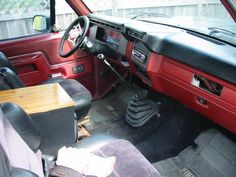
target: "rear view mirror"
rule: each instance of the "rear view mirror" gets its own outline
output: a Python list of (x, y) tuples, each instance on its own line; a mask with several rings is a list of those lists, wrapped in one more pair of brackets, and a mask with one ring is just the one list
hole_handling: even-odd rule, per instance
[(42, 31), (46, 31), (48, 29), (47, 18), (45, 16), (41, 15), (37, 15), (33, 17), (33, 28), (34, 30), (42, 32)]

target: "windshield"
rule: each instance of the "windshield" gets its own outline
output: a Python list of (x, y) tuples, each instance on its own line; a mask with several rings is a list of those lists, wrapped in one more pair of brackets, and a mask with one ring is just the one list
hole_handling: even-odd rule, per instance
[(132, 19), (137, 20), (141, 20), (154, 23), (162, 23), (183, 28), (188, 29), (202, 33), (225, 41), (232, 44), (236, 45), (236, 24), (228, 12), (223, 5), (220, 0), (82, 0), (94, 14), (98, 14)]

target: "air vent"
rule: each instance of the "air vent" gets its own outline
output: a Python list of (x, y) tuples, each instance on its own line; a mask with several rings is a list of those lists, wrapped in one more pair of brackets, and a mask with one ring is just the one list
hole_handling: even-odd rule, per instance
[(137, 39), (142, 40), (145, 34), (144, 32), (139, 32), (132, 30), (129, 29), (128, 31), (128, 35), (129, 35)]
[(115, 31), (122, 32), (122, 27), (118, 25), (110, 23), (109, 23), (95, 19), (90, 19), (91, 23), (98, 25), (98, 26), (107, 28), (111, 29)]

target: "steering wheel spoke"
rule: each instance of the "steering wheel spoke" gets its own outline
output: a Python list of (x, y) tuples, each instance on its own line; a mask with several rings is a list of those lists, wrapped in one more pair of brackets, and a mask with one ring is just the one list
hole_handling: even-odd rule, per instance
[[(75, 20), (67, 29), (64, 34), (60, 43), (59, 49), (59, 53), (61, 57), (68, 57), (74, 53), (78, 48), (80, 48), (87, 33), (89, 28), (89, 21), (88, 17), (84, 16), (81, 16)], [(63, 50), (64, 44), (67, 39), (72, 45), (73, 46), (71, 50), (70, 50), (66, 53), (65, 54)], [(83, 29), (81, 26), (81, 22), (83, 22)]]

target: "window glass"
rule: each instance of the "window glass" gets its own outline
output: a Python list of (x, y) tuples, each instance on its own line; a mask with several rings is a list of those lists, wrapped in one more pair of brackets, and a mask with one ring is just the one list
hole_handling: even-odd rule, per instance
[[(223, 5), (220, 0), (82, 0), (90, 9), (94, 14), (98, 14), (111, 16), (115, 16), (125, 18), (130, 18), (136, 20), (144, 20), (151, 23), (161, 23), (193, 30), (228, 42), (236, 45), (236, 24), (231, 16)], [(235, 8), (235, 2), (234, 5)]]
[(47, 17), (50, 17), (50, 0), (0, 0), (0, 40), (6, 39), (15, 38), (37, 34), (43, 33), (41, 32), (35, 31), (33, 28), (33, 17), (36, 15), (43, 15)]
[(64, 30), (77, 18), (78, 18), (77, 14), (74, 11), (66, 2), (67, 1), (61, 0), (56, 0), (56, 8), (55, 6), (56, 12), (56, 28), (60, 30)]

